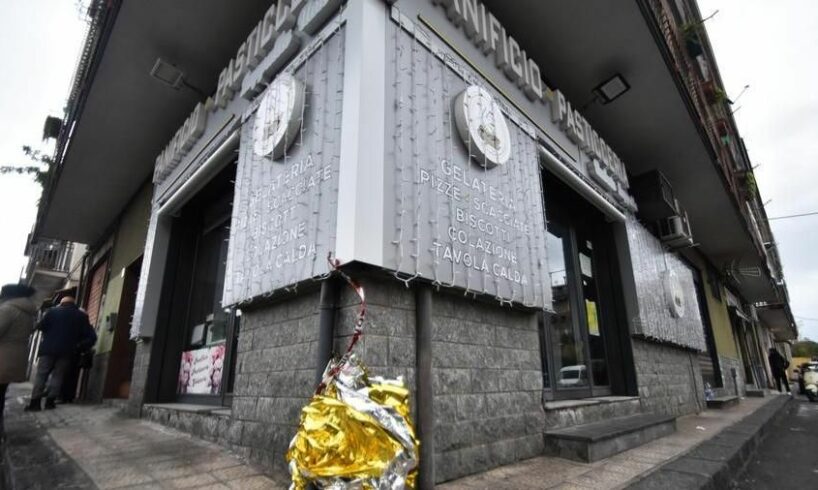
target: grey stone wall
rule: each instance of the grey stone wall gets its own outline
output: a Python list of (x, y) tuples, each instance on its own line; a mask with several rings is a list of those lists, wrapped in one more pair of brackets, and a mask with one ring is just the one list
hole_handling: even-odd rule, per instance
[(313, 393), (317, 354), (319, 293), (315, 291), (261, 309), (244, 312), (239, 339), (231, 423), (228, 432), (227, 442), (242, 455), (272, 471), (285, 471), (286, 466), (284, 456), (298, 423), (300, 410), (306, 404)]
[(739, 396), (745, 396), (746, 390), (743, 365), (740, 360), (723, 356), (719, 356), (719, 360), (721, 369), (721, 374), (724, 387), (715, 389), (717, 396), (736, 396), (736, 387), (733, 380), (731, 372), (731, 368), (736, 369), (736, 384), (738, 388), (738, 392)]
[(147, 405), (143, 412), (143, 418), (196, 436), (203, 439), (229, 447), (244, 457), (250, 457), (250, 451), (241, 445), (244, 426), (242, 422), (231, 417), (228, 410), (201, 413), (186, 411), (182, 411), (165, 407)]
[[(141, 415), (150, 420), (229, 447), (236, 453), (274, 473), (287, 473), (285, 453), (297, 427), (300, 411), (313, 394), (316, 369), (316, 345), (318, 338), (318, 318), (319, 292), (313, 291), (291, 299), (243, 313), (237, 353), (236, 375), (232, 408), (215, 407), (212, 411), (189, 412), (162, 406), (148, 405)], [(137, 384), (137, 371), (146, 372), (150, 346), (140, 345), (137, 350), (131, 394), (132, 405), (144, 396), (144, 381)]]
[(541, 401), (542, 379), (536, 314), (515, 310), (495, 304), (484, 304), (469, 298), (447, 294), (435, 294), (433, 305), (433, 379), (435, 420), (436, 479), (440, 482), (542, 454), (544, 417)]
[(696, 352), (666, 345), (632, 338), (632, 346), (639, 394), (644, 413), (656, 413), (680, 416), (701, 411), (704, 403), (703, 382)]
[(148, 376), (148, 368), (150, 363), (152, 344), (152, 339), (142, 339), (136, 346), (129, 398), (124, 411), (128, 415), (134, 417), (139, 417), (141, 413), (144, 401), (146, 385)]
[(93, 362), (88, 378), (84, 400), (97, 403), (103, 400), (105, 381), (107, 373), (108, 363), (110, 352), (105, 352), (94, 356)]
[[(368, 307), (366, 320), (364, 324), (364, 333), (355, 350), (369, 369), (371, 375), (392, 378), (402, 376), (411, 392), (410, 406), (414, 417), (416, 407), (415, 387), (416, 345), (415, 293), (414, 289), (408, 288), (401, 281), (369, 277), (359, 279), (365, 290)], [(350, 342), (358, 309), (359, 299), (352, 289), (346, 284), (341, 284), (334, 351), (340, 354), (345, 352)]]
[[(542, 454), (544, 417), (541, 402), (542, 384), (536, 314), (446, 293), (435, 293), (433, 303), (433, 386), (435, 394), (435, 433), (437, 481), (443, 481)], [(225, 445), (272, 473), (286, 472), (284, 454), (297, 427), (300, 411), (313, 393), (317, 353), (319, 292), (314, 291), (280, 303), (244, 312), (238, 351), (236, 380), (232, 410), (206, 413), (181, 412), (164, 407), (148, 406), (143, 417)], [(369, 312), (357, 350), (372, 374), (390, 377), (403, 376), (411, 392), (412, 412), (416, 411), (415, 384), (416, 346), (415, 292), (401, 282), (381, 276), (358, 276), (366, 290)], [(339, 298), (335, 350), (342, 353), (350, 342), (358, 301), (353, 291), (343, 284)], [(137, 350), (136, 371), (144, 354)], [(140, 389), (135, 381), (132, 394)]]

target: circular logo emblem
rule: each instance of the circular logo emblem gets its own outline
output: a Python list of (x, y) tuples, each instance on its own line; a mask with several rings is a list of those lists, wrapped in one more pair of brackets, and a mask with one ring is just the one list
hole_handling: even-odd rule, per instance
[(663, 279), (666, 299), (669, 311), (674, 318), (680, 318), (684, 317), (685, 309), (685, 299), (684, 290), (678, 275), (673, 270), (669, 270), (664, 273), (664, 277)]
[(265, 93), (257, 111), (253, 132), (254, 140), (254, 153), (261, 157), (270, 156), (274, 159), (280, 159), (294, 141), (299, 132), (304, 103), (304, 84), (288, 74), (282, 74), (272, 82)]
[(467, 88), (457, 96), (454, 105), (455, 120), (458, 131), (466, 146), (475, 162), (487, 168), (505, 164), (511, 156), (511, 138), (508, 126), (500, 107), (488, 91), (484, 88), (473, 85)]

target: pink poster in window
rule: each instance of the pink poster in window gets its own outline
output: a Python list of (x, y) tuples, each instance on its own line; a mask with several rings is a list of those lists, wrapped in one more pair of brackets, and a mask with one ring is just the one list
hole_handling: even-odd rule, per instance
[(218, 345), (182, 352), (177, 391), (180, 394), (220, 394), (223, 374), (225, 351), (225, 343)]

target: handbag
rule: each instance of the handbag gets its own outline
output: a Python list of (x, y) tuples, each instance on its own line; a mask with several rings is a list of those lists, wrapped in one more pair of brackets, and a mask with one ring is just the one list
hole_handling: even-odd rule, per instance
[(94, 349), (90, 349), (85, 351), (84, 351), (79, 354), (78, 367), (84, 369), (89, 369), (93, 367)]

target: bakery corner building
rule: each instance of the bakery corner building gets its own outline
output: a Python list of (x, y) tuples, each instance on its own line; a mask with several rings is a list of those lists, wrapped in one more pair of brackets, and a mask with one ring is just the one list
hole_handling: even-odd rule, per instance
[(43, 199), (35, 234), (89, 245), (80, 298), (101, 333), (94, 367), (82, 378), (87, 399), (126, 398), (129, 414), (160, 422), (226, 445), (275, 472), (285, 471), (284, 453), (330, 354), (344, 349), (350, 339), (357, 302), (352, 292), (329, 274), (328, 253), (364, 284), (370, 309), (359, 351), (373, 373), (404, 377), (412, 389), (413, 414), (421, 435), (423, 482), (440, 482), (542, 454), (589, 460), (608, 455), (585, 451), (564, 437), (565, 429), (625, 421), (641, 442), (674, 431), (674, 418), (703, 410), (711, 398), (727, 400), (769, 387), (768, 347), (789, 351), (787, 342), (797, 336), (776, 249), (754, 180), (750, 158), (724, 100), (717, 66), (703, 27), (690, 30), (702, 18), (694, 1), (597, 2), (593, 8), (560, 2), (479, 0), (265, 0), (208, 2), (97, 2), (89, 13), (90, 28), (58, 144), (58, 168)]

